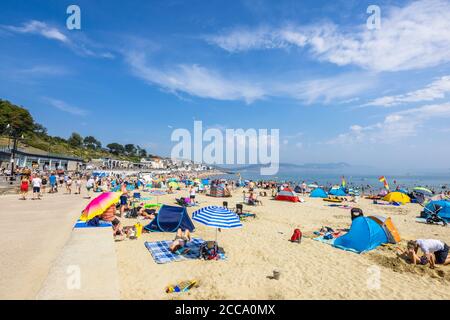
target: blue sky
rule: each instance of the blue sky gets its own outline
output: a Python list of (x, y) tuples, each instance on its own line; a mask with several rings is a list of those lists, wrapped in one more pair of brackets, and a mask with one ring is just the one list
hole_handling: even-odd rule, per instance
[[(174, 128), (193, 128), (193, 119), (202, 120), (205, 127), (280, 129), (280, 157), (282, 162), (331, 162), (344, 161), (352, 164), (403, 169), (431, 168), (449, 169), (450, 150), (450, 0), (409, 1), (376, 1), (381, 10), (381, 29), (369, 30), (366, 25), (367, 9), (375, 1), (262, 1), (126, 1), (62, 1), (2, 0), (0, 4), (1, 19), (0, 26), (0, 97), (24, 106), (30, 110), (37, 121), (45, 125), (51, 134), (66, 137), (75, 131), (83, 135), (93, 135), (103, 142), (135, 143), (156, 154), (169, 155), (172, 145), (170, 136)], [(81, 7), (81, 30), (68, 30), (66, 9), (71, 3)]]

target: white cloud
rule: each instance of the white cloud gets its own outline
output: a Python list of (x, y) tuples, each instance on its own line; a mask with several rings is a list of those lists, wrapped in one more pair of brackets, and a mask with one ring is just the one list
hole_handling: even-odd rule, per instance
[(51, 26), (46, 23), (41, 21), (32, 20), (25, 23), (21, 26), (0, 26), (3, 29), (14, 33), (25, 34), (32, 34), (41, 36), (51, 40), (54, 40), (63, 44), (79, 55), (110, 59), (115, 58), (113, 54), (109, 52), (98, 50), (98, 46), (88, 39), (79, 37), (77, 39), (69, 38), (67, 34), (57, 27)]
[(301, 101), (310, 104), (317, 102), (327, 104), (352, 97), (374, 86), (377, 81), (377, 77), (369, 74), (358, 74), (349, 74), (337, 75), (333, 77), (314, 79), (298, 82), (275, 83), (271, 85), (274, 95), (281, 96), (287, 96)]
[(68, 74), (69, 72), (65, 67), (48, 65), (37, 65), (32, 67), (15, 70), (16, 73), (28, 76), (59, 76)]
[(389, 107), (405, 103), (411, 103), (425, 101), (431, 101), (439, 99), (445, 98), (446, 94), (450, 92), (450, 76), (443, 76), (425, 87), (425, 88), (414, 91), (412, 91), (402, 95), (386, 96), (378, 98), (364, 105), (369, 106), (380, 106)]
[(450, 103), (427, 105), (402, 111), (392, 113), (386, 116), (383, 121), (368, 126), (352, 125), (347, 133), (340, 134), (328, 143), (332, 144), (377, 143), (394, 143), (404, 138), (415, 136), (417, 133), (417, 129), (424, 125), (429, 120), (437, 118), (450, 118)]
[(338, 26), (332, 23), (323, 23), (319, 25), (293, 26), (278, 28), (259, 28), (255, 29), (239, 28), (223, 34), (206, 37), (206, 40), (230, 52), (236, 52), (255, 49), (264, 49), (283, 48), (294, 46), (302, 48), (307, 47), (315, 58), (342, 66), (347, 65), (356, 65), (365, 69), (377, 71), (393, 71), (419, 69), (438, 65), (442, 63), (450, 62), (450, 10), (450, 2), (443, 0), (424, 0), (412, 2), (400, 8), (396, 7), (382, 8), (381, 15), (381, 30), (368, 30), (365, 22), (349, 31), (339, 30)]
[(253, 80), (241, 75), (226, 76), (217, 71), (208, 69), (202, 66), (195, 64), (190, 65), (182, 64), (163, 69), (155, 66), (148, 62), (145, 53), (130, 50), (125, 56), (133, 74), (150, 84), (159, 86), (175, 94), (184, 93), (198, 97), (232, 101), (241, 100), (249, 103), (271, 97), (285, 97), (295, 99), (310, 104), (315, 102), (322, 103), (329, 103), (336, 100), (349, 98), (373, 86), (377, 80), (375, 76), (364, 74), (345, 74), (332, 77), (302, 81), (286, 79), (282, 82), (263, 77), (257, 81)]
[(238, 79), (228, 79), (216, 72), (207, 69), (198, 65), (179, 65), (166, 70), (159, 69), (147, 63), (145, 54), (141, 53), (131, 52), (126, 55), (127, 61), (131, 67), (134, 74), (151, 84), (156, 84), (174, 93), (183, 92), (195, 96), (220, 100), (243, 100), (250, 103), (258, 99), (264, 98), (264, 93), (262, 89), (255, 85)]
[(18, 33), (29, 34), (37, 34), (49, 39), (56, 40), (65, 43), (69, 43), (69, 40), (67, 36), (59, 30), (57, 28), (48, 26), (46, 23), (39, 21), (33, 20), (26, 23), (21, 26), (5, 26), (5, 29)]
[(48, 103), (55, 108), (67, 113), (74, 115), (80, 116), (84, 116), (88, 114), (89, 113), (85, 110), (81, 108), (70, 105), (63, 101), (57, 99), (46, 97), (43, 99)]

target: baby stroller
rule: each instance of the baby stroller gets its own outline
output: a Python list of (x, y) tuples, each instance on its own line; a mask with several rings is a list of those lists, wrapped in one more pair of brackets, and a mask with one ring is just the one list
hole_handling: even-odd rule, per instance
[(434, 205), (433, 206), (433, 210), (428, 209), (424, 205), (424, 209), (421, 214), (422, 217), (426, 218), (427, 225), (428, 224), (441, 224), (446, 227), (448, 223), (444, 219), (439, 216), (439, 213), (442, 208), (442, 207), (436, 204)]

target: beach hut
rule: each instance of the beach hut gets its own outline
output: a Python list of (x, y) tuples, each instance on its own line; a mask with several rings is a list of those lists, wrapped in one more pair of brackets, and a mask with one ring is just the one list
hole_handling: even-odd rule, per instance
[(353, 251), (359, 253), (372, 250), (384, 243), (388, 243), (389, 240), (382, 226), (375, 221), (375, 220), (368, 217), (359, 217), (353, 220), (351, 227), (348, 233), (335, 239), (333, 246), (345, 250)]
[(187, 212), (185, 207), (171, 206), (167, 205), (163, 205), (160, 209), (155, 219), (152, 220), (148, 225), (144, 227), (145, 230), (153, 232), (176, 232), (180, 227), (183, 231), (188, 230), (192, 232), (195, 228)]
[(289, 188), (285, 188), (279, 192), (275, 198), (275, 200), (281, 201), (300, 202), (299, 198), (298, 197), (293, 190)]
[(411, 201), (410, 197), (407, 195), (397, 191), (395, 192), (391, 192), (386, 195), (381, 199), (388, 202), (395, 202), (404, 204), (406, 203), (410, 203)]
[(328, 194), (321, 188), (316, 188), (310, 193), (310, 197), (317, 198), (328, 198)]

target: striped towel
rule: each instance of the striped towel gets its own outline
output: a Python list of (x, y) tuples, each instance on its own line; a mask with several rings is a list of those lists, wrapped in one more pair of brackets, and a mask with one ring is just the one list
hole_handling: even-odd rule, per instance
[(149, 251), (154, 259), (156, 263), (161, 264), (172, 262), (194, 259), (198, 259), (200, 256), (200, 247), (204, 240), (200, 238), (192, 238), (192, 240), (186, 244), (185, 249), (187, 248), (191, 250), (185, 254), (176, 254), (171, 252), (169, 248), (173, 241), (168, 240), (164, 241), (149, 242), (145, 242), (145, 246)]
[(80, 220), (78, 220), (74, 226), (74, 228), (97, 228), (112, 227), (112, 224), (113, 223), (100, 220), (99, 224), (101, 225), (97, 226), (91, 226), (87, 224), (88, 223)]

